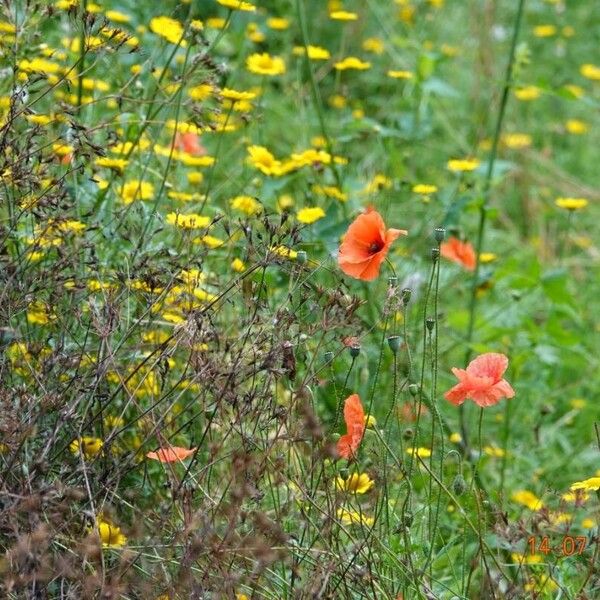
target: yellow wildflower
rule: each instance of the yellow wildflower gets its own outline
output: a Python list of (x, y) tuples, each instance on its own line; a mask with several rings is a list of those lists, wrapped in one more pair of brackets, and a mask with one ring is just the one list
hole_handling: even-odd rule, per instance
[(136, 180), (125, 182), (120, 191), (121, 197), (126, 204), (129, 204), (136, 200), (147, 200), (153, 197), (154, 193), (154, 186), (148, 182)]
[(257, 199), (250, 196), (244, 195), (239, 195), (234, 198), (230, 201), (233, 208), (242, 212), (247, 215), (251, 215), (259, 213), (262, 209), (262, 205)]
[(165, 16), (151, 18), (149, 26), (152, 32), (162, 37), (169, 42), (173, 44), (180, 44), (184, 48), (186, 45), (186, 41), (182, 39), (184, 34), (184, 29), (181, 23), (175, 19)]
[(525, 506), (531, 510), (541, 510), (544, 506), (543, 502), (536, 495), (531, 492), (527, 490), (518, 490), (513, 493), (511, 497), (516, 502)]
[(246, 68), (252, 73), (262, 75), (274, 76), (284, 74), (286, 70), (285, 64), (282, 58), (276, 56), (272, 56), (267, 53), (256, 53), (249, 56), (246, 60)]
[(103, 446), (103, 441), (99, 438), (87, 436), (84, 436), (79, 439), (73, 440), (69, 446), (71, 452), (76, 455), (82, 454), (87, 459), (91, 459), (99, 454)]
[(354, 473), (346, 479), (344, 479), (338, 476), (336, 479), (336, 488), (342, 491), (355, 493), (356, 494), (363, 494), (371, 490), (375, 484), (374, 482), (367, 473)]
[(236, 10), (248, 12), (252, 12), (256, 11), (256, 6), (248, 2), (241, 0), (217, 0), (218, 4), (232, 10)]
[(341, 61), (335, 63), (334, 66), (335, 69), (340, 71), (347, 70), (366, 70), (371, 67), (371, 63), (363, 61), (356, 57), (351, 56), (345, 58)]
[(299, 210), (296, 215), (297, 220), (303, 223), (307, 224), (311, 224), (319, 220), (325, 216), (325, 211), (320, 207), (306, 207)]
[(588, 200), (583, 198), (560, 197), (555, 200), (555, 204), (557, 207), (572, 211), (580, 210), (584, 208), (588, 205)]
[(186, 229), (203, 229), (208, 227), (211, 222), (211, 218), (209, 217), (193, 213), (189, 214), (182, 214), (171, 212), (166, 215), (166, 219), (167, 223)]

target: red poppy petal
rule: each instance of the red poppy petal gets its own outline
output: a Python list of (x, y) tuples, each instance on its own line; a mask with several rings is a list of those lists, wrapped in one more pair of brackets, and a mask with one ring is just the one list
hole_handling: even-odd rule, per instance
[(485, 353), (471, 361), (467, 368), (467, 374), (477, 377), (488, 377), (492, 378), (493, 382), (498, 382), (502, 377), (508, 366), (508, 359), (504, 354), (498, 353)]
[(195, 452), (197, 448), (188, 449), (174, 446), (172, 447), (160, 448), (155, 452), (148, 452), (146, 455), (147, 458), (160, 461), (160, 462), (167, 463), (184, 460)]

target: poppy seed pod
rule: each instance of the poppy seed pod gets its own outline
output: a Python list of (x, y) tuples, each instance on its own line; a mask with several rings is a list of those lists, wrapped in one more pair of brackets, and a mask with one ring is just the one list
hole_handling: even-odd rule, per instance
[(462, 475), (458, 474), (454, 479), (452, 484), (452, 488), (454, 492), (457, 496), (461, 496), (466, 491), (467, 487), (466, 481)]
[(416, 397), (418, 395), (419, 391), (419, 387), (417, 384), (413, 383), (411, 384), (409, 384), (408, 389), (410, 393), (413, 397)]
[(437, 242), (440, 243), (444, 240), (446, 231), (444, 227), (439, 227), (434, 229), (434, 237)]
[(354, 345), (349, 347), (349, 351), (352, 358), (356, 358), (360, 354), (361, 346), (359, 345)]
[(387, 339), (388, 344), (393, 353), (396, 354), (400, 346), (400, 336), (395, 335), (393, 336), (389, 336)]
[(440, 254), (440, 249), (437, 247), (435, 247), (431, 249), (431, 258), (433, 262), (437, 262), (439, 258)]
[(332, 361), (334, 357), (334, 353), (332, 351), (328, 351), (324, 353), (324, 360), (327, 364), (328, 363)]
[(406, 306), (410, 301), (412, 293), (412, 289), (410, 288), (404, 288), (402, 291), (402, 300), (404, 305)]
[(307, 261), (307, 252), (303, 250), (299, 250), (301, 251), (298, 251), (296, 257), (296, 261), (301, 264), (305, 264)]
[(428, 317), (426, 320), (426, 326), (429, 332), (433, 331), (435, 324), (436, 320), (432, 317)]
[(392, 276), (388, 278), (388, 284), (390, 287), (394, 287), (396, 286), (398, 282), (398, 278), (396, 276)]

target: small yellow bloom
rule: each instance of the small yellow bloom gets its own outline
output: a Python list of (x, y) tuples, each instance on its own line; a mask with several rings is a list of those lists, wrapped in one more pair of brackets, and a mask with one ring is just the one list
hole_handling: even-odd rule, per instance
[(588, 204), (588, 200), (583, 198), (560, 197), (555, 200), (555, 204), (557, 207), (566, 209), (570, 211), (574, 211), (584, 209)]
[(383, 41), (379, 38), (375, 37), (370, 37), (372, 38), (367, 38), (362, 42), (362, 46), (363, 50), (379, 55), (383, 53), (385, 49), (385, 45)]
[(504, 456), (505, 456), (505, 451), (501, 448), (494, 446), (488, 445), (483, 448), (483, 452), (487, 455), (496, 458), (500, 458)]
[(165, 16), (151, 18), (149, 26), (152, 32), (162, 37), (170, 43), (175, 44), (180, 44), (183, 48), (187, 45), (184, 39), (183, 41), (184, 29), (181, 23), (175, 19)]
[(450, 441), (453, 443), (460, 443), (462, 442), (462, 438), (461, 434), (457, 432), (453, 432), (449, 437)]
[(174, 212), (166, 214), (166, 222), (184, 229), (205, 229), (210, 225), (211, 221), (210, 217), (193, 213), (189, 214), (181, 214)]
[(363, 494), (369, 491), (374, 487), (375, 483), (366, 472), (360, 474), (354, 473), (346, 479), (339, 477), (336, 478), (336, 488), (342, 491), (355, 493), (356, 494)]
[(330, 13), (329, 15), (332, 20), (349, 21), (354, 21), (358, 19), (358, 15), (353, 12), (341, 10), (335, 11)]
[(479, 261), (484, 264), (492, 262), (496, 260), (498, 256), (494, 253), (488, 252), (482, 252), (479, 256)]
[(547, 24), (545, 25), (539, 25), (533, 28), (533, 36), (541, 38), (551, 37), (557, 34), (557, 28), (553, 25)]
[(97, 530), (103, 547), (108, 548), (118, 548), (123, 546), (126, 544), (127, 540), (126, 536), (121, 532), (120, 528), (102, 519), (98, 519), (97, 524)]
[(478, 168), (481, 162), (477, 159), (466, 158), (468, 159), (452, 159), (447, 162), (447, 167), (450, 171), (457, 172), (467, 172), (472, 171)]
[(412, 187), (412, 191), (415, 193), (428, 196), (438, 191), (438, 186), (431, 184), (416, 184)]
[(567, 132), (576, 135), (586, 134), (589, 130), (589, 125), (583, 121), (576, 119), (568, 119), (565, 125)]
[(303, 223), (307, 224), (311, 224), (324, 217), (326, 213), (321, 207), (306, 207), (299, 210), (296, 215), (297, 220)]
[(542, 562), (542, 558), (541, 555), (533, 554), (522, 554), (514, 552), (510, 554), (514, 563), (521, 564), (538, 564)]
[(595, 528), (597, 524), (596, 524), (595, 520), (590, 518), (585, 518), (587, 519), (583, 519), (581, 524), (582, 528), (587, 529), (591, 529)]
[(204, 178), (203, 174), (201, 172), (197, 171), (190, 171), (187, 175), (188, 182), (191, 184), (198, 184), (202, 182)]
[(284, 30), (288, 29), (290, 24), (289, 20), (285, 18), (275, 17), (269, 17), (266, 22), (268, 27), (275, 30)]
[(388, 70), (387, 72), (387, 76), (391, 78), (398, 79), (412, 79), (414, 76), (413, 72), (406, 70)]
[(274, 76), (284, 74), (286, 70), (285, 63), (282, 58), (276, 56), (272, 56), (267, 53), (256, 53), (249, 56), (246, 61), (246, 68), (252, 73), (261, 75)]
[(257, 95), (257, 93), (253, 91), (240, 91), (229, 88), (223, 88), (220, 92), (221, 97), (225, 99), (236, 101), (249, 101), (255, 99)]
[(335, 63), (334, 66), (335, 69), (340, 71), (347, 70), (366, 70), (371, 67), (371, 63), (363, 61), (356, 57), (351, 56), (345, 58), (341, 61)]
[(307, 51), (308, 58), (311, 60), (328, 60), (330, 57), (330, 52), (325, 48), (318, 46), (308, 45), (306, 49), (302, 46), (297, 46), (293, 48), (293, 54), (297, 56), (303, 56)]
[(337, 512), (337, 518), (341, 520), (342, 524), (346, 525), (359, 524), (364, 526), (369, 527), (373, 525), (375, 521), (373, 517), (370, 517), (356, 511), (352, 510), (348, 510), (343, 508), (339, 508)]
[(519, 149), (526, 148), (531, 146), (532, 140), (531, 136), (527, 134), (521, 133), (507, 133), (502, 136), (502, 141), (507, 148), (514, 149)]
[(430, 457), (432, 453), (430, 449), (425, 447), (420, 447), (416, 448), (408, 448), (406, 449), (406, 453), (410, 455), (415, 456), (422, 458), (426, 458)]
[(540, 89), (535, 86), (527, 86), (517, 89), (514, 93), (516, 98), (522, 101), (531, 101), (536, 99), (540, 97), (541, 93)]
[(286, 258), (293, 260), (297, 258), (297, 252), (283, 245), (271, 248), (271, 251), (280, 256)]
[(541, 510), (544, 506), (543, 502), (534, 494), (527, 490), (518, 490), (511, 495), (512, 499), (516, 502), (525, 506), (531, 510)]
[(76, 455), (82, 454), (87, 459), (93, 458), (99, 454), (103, 446), (103, 441), (99, 438), (84, 436), (79, 439), (73, 440), (69, 446), (71, 452)]
[(109, 168), (122, 173), (129, 163), (129, 161), (125, 159), (104, 157), (100, 157), (95, 160), (94, 164), (99, 167)]
[(262, 205), (257, 199), (250, 196), (244, 195), (239, 195), (234, 198), (230, 201), (232, 208), (240, 211), (248, 215), (253, 215), (259, 213), (262, 209)]
[(124, 183), (120, 191), (120, 195), (122, 199), (127, 205), (137, 200), (147, 200), (152, 198), (154, 194), (154, 187), (151, 183), (137, 180), (131, 180), (131, 181)]
[(250, 164), (266, 175), (277, 175), (281, 173), (281, 161), (277, 160), (271, 152), (266, 147), (254, 145), (247, 148), (249, 156), (248, 160)]
[(591, 80), (596, 81), (600, 81), (600, 67), (593, 64), (585, 64), (580, 67), (580, 74), (584, 77)]
[(582, 481), (576, 482), (570, 486), (570, 490), (575, 490), (596, 491), (600, 489), (600, 476), (596, 477), (593, 477)]
[(589, 500), (589, 495), (586, 491), (582, 490), (577, 490), (573, 491), (567, 492), (561, 495), (562, 500), (569, 502), (583, 502)]
[(232, 261), (231, 266), (233, 270), (239, 273), (243, 272), (246, 270), (246, 266), (244, 262), (240, 259), (236, 258)]
[(238, 10), (248, 12), (252, 12), (256, 11), (256, 6), (248, 2), (241, 0), (217, 0), (218, 4), (223, 6), (232, 10)]
[(365, 415), (364, 422), (365, 423), (365, 427), (369, 429), (373, 429), (376, 425), (376, 418), (372, 415)]

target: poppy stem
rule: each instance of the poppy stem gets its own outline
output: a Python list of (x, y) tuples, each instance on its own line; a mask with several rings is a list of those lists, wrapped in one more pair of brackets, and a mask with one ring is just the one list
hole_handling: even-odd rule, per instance
[[(488, 200), (492, 179), (509, 93), (512, 83), (517, 43), (521, 26), (525, 0), (519, 0), (514, 23), (509, 58), (505, 74), (501, 100), (496, 122), (495, 129), (482, 191), (482, 199), (479, 209), (479, 221), (475, 248), (476, 258), (475, 268), (472, 279), (467, 334), (466, 339), (467, 347), (465, 357), (465, 364), (469, 363), (472, 353), (472, 342), (476, 317), (477, 293), (480, 270), (480, 257), (483, 245), (488, 209)], [(469, 443), (464, 404), (459, 409), (459, 421), (462, 440), (462, 446), (465, 456), (469, 456), (468, 447)]]

